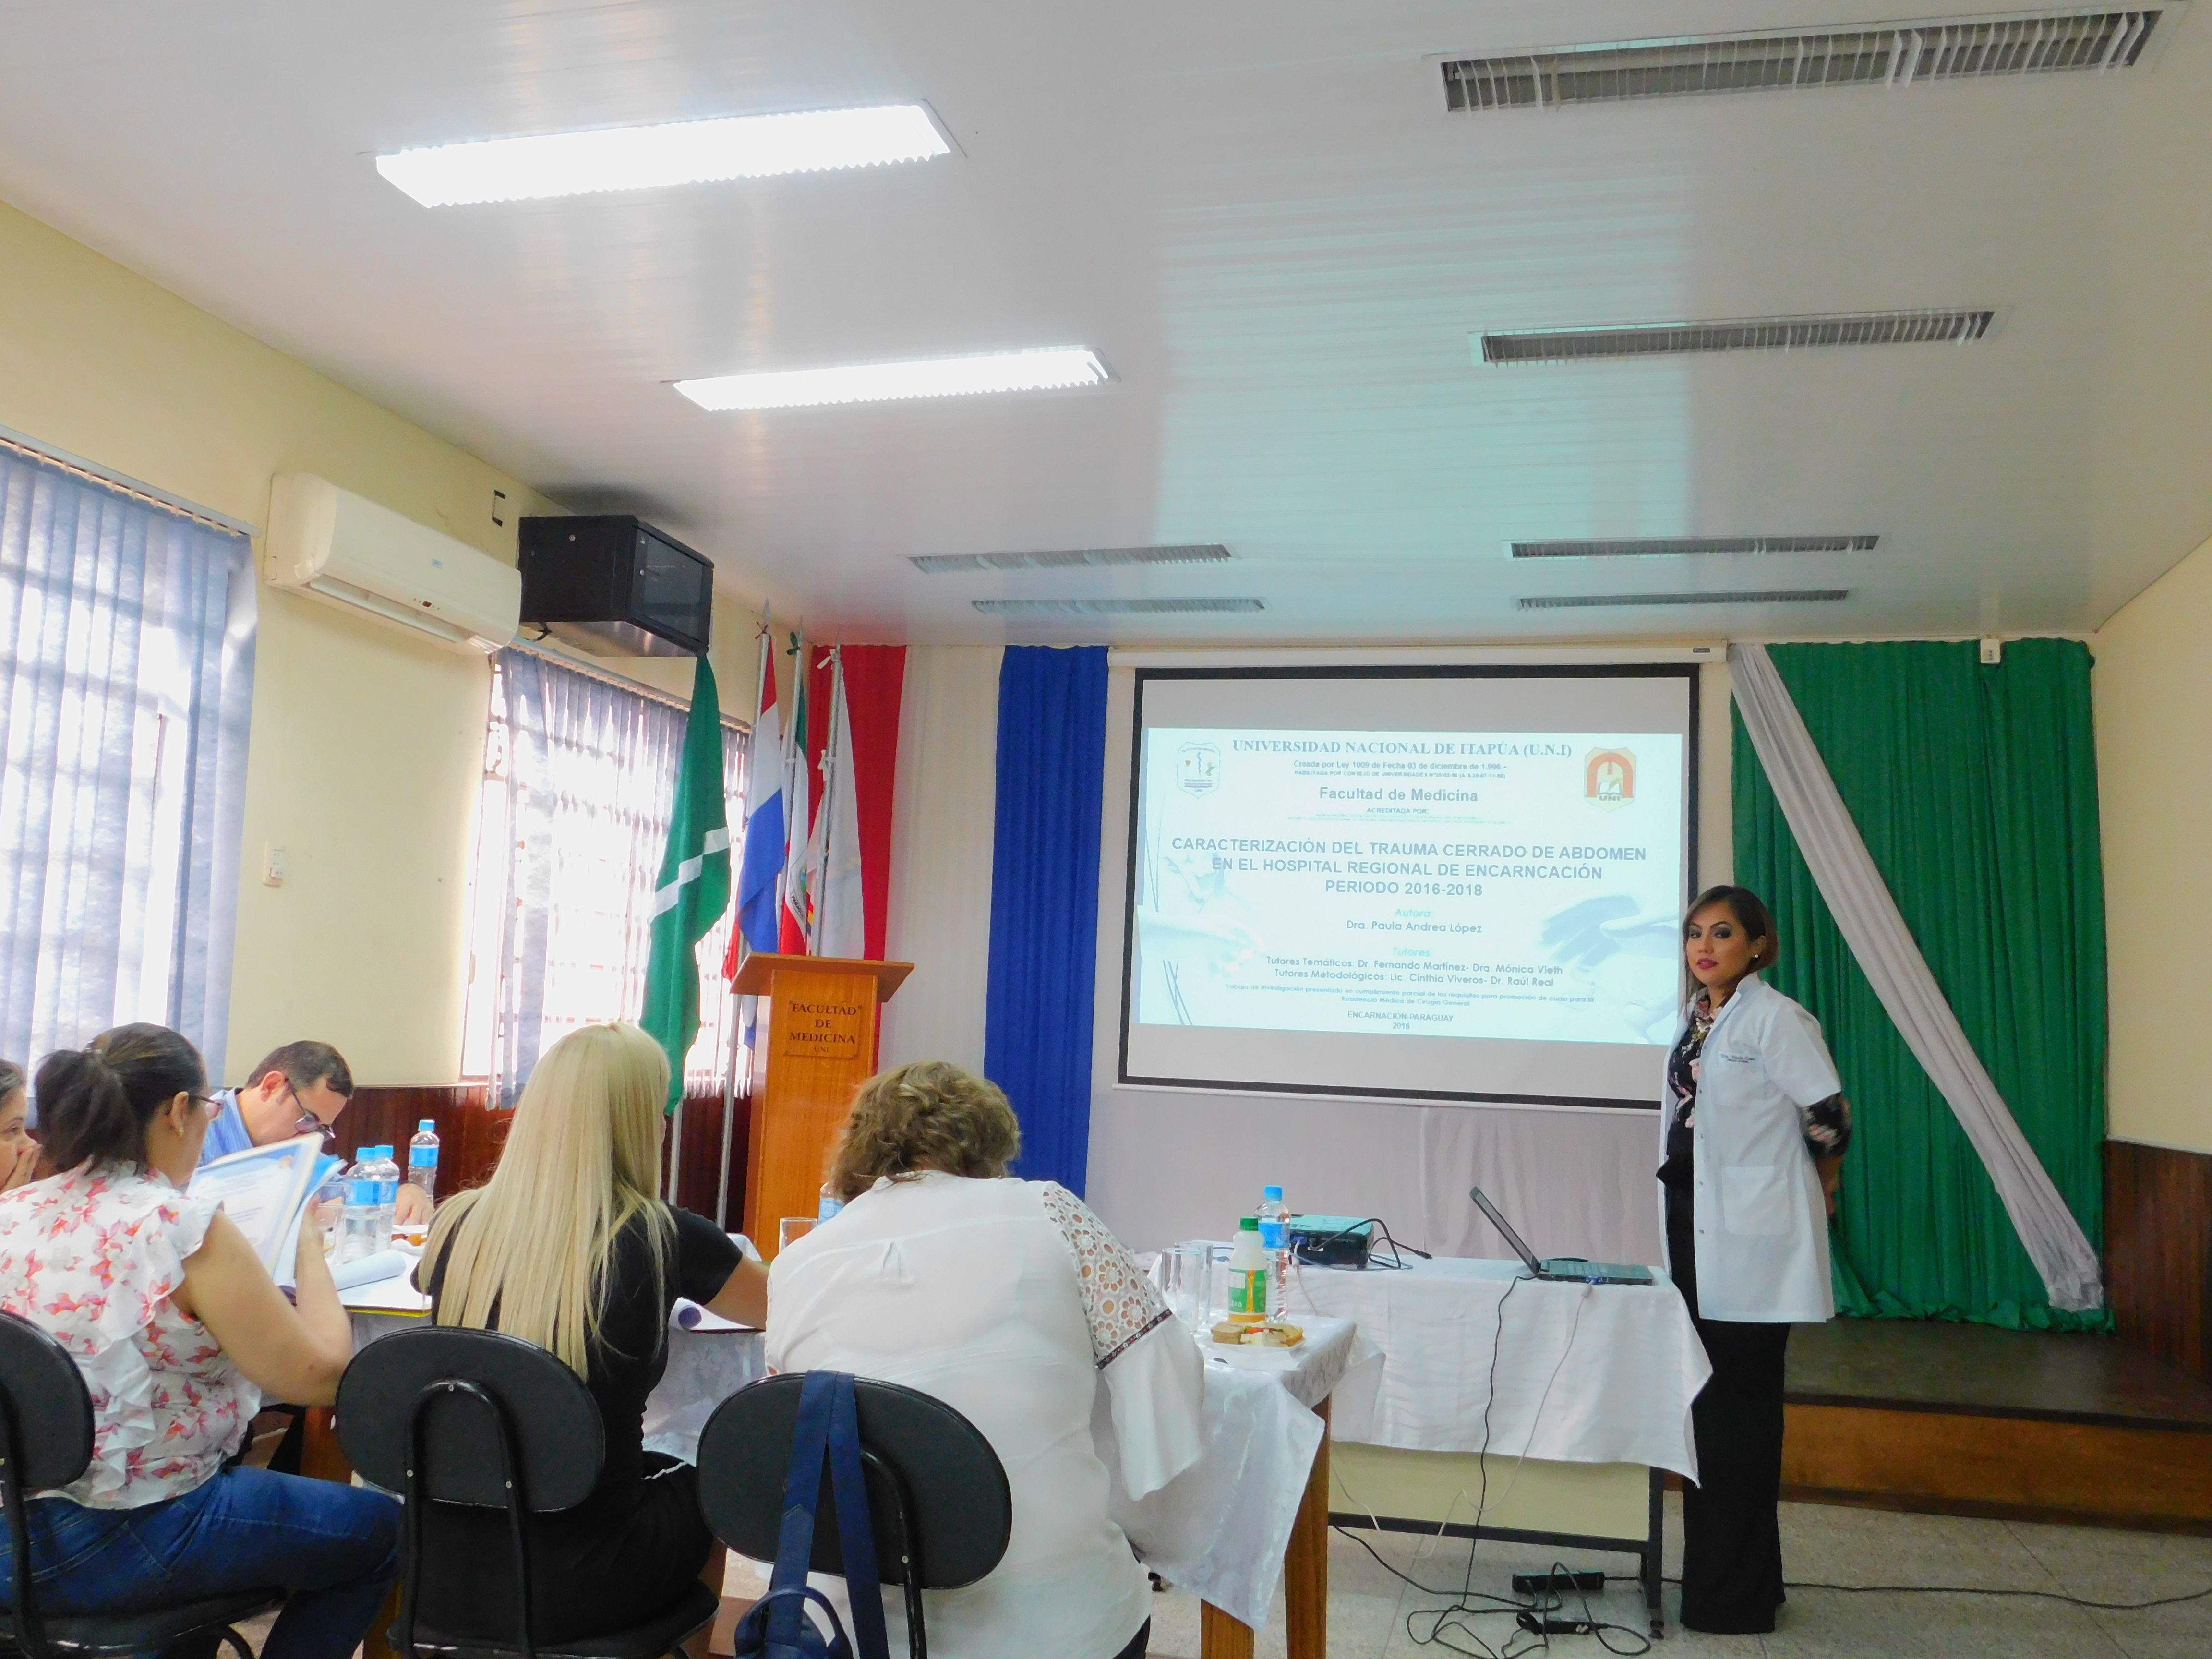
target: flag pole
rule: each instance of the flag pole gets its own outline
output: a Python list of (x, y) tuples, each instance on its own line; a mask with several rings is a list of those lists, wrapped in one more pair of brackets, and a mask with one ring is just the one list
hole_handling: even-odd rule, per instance
[[(723, 1072), (723, 1106), (715, 1216), (717, 1227), (726, 1231), (728, 1214), (729, 1155), (734, 1127), (737, 1057), (746, 1021), (744, 1004), (754, 1000), (732, 997), (730, 1007), (731, 1036)], [(757, 738), (765, 698), (764, 682), (771, 668), (773, 644), (772, 605), (764, 605), (759, 635), (759, 671), (757, 674), (755, 705), (748, 733), (746, 777), (748, 791), (744, 805), (748, 826), (757, 803), (750, 799), (751, 745)], [(740, 969), (750, 951), (744, 930), (742, 914), (732, 917), (738, 947)], [(748, 1049), (748, 1094), (750, 1083), (750, 1053)]]
[(799, 736), (805, 714), (805, 653), (803, 641), (794, 630), (785, 654), (796, 656), (792, 696), (792, 718), (784, 721), (781, 736), (780, 769), (784, 796), (785, 830), (784, 858), (776, 876), (775, 908), (779, 935), (789, 892), (793, 845), (803, 847), (807, 825), (794, 819), (805, 817), (792, 811), (798, 796), (793, 787), (794, 752), (804, 765), (804, 748)]
[(829, 854), (836, 823), (834, 815), (841, 757), (838, 748), (844, 700), (842, 644), (831, 647), (830, 662), (832, 672), (831, 698), (823, 758), (823, 791), (818, 817), (823, 829), (823, 866), (811, 884), (814, 915), (808, 936), (809, 953), (818, 954), (825, 916), (824, 903), (829, 896)]

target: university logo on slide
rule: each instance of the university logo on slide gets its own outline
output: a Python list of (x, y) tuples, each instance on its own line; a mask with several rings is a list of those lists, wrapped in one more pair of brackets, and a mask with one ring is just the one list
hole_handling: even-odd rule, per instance
[(1210, 793), (1218, 787), (1221, 757), (1217, 745), (1210, 743), (1192, 743), (1180, 745), (1177, 757), (1178, 784), (1185, 792), (1201, 796)]
[(1592, 750), (1585, 757), (1585, 793), (1588, 800), (1602, 810), (1615, 810), (1634, 802), (1636, 760), (1632, 751), (1620, 749), (1604, 749)]

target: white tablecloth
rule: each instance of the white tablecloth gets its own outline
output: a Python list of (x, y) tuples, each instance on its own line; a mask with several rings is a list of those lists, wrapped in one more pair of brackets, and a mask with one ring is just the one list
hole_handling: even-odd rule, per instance
[[(765, 1374), (763, 1333), (708, 1316), (698, 1329), (670, 1325), (667, 1367), (647, 1401), (643, 1419), (643, 1449), (695, 1462), (698, 1438), (714, 1407), (730, 1395)], [(427, 1316), (428, 1301), (399, 1279), (341, 1293), (351, 1316), (356, 1351), (380, 1336), (420, 1324)]]
[(1287, 1290), (1291, 1310), (1356, 1321), (1359, 1351), (1334, 1395), (1332, 1431), (1337, 1439), (1413, 1450), (1492, 1453), (1556, 1461), (1639, 1463), (1696, 1477), (1689, 1407), (1711, 1370), (1680, 1292), (1663, 1277), (1652, 1286), (1562, 1283), (1529, 1279), (1519, 1262), (1441, 1258), (1399, 1270), (1297, 1268)]
[[(1141, 1502), (1131, 1502), (1119, 1483), (1119, 1456), (1104, 1390), (1100, 1390), (1092, 1430), (1101, 1457), (1115, 1477), (1111, 1511), (1152, 1571), (1255, 1627), (1264, 1626), (1281, 1571), (1285, 1549), (1324, 1428), (1311, 1408), (1334, 1391), (1354, 1357), (1356, 1329), (1342, 1319), (1307, 1318), (1307, 1340), (1297, 1350), (1223, 1350), (1206, 1344), (1205, 1449), (1199, 1463)], [(671, 1326), (668, 1368), (648, 1400), (644, 1421), (646, 1448), (693, 1462), (704, 1422), (721, 1400), (765, 1373), (763, 1334), (744, 1329), (690, 1330)], [(356, 1346), (420, 1322), (428, 1301), (393, 1281), (343, 1293), (353, 1320)]]
[(1356, 1329), (1343, 1320), (1317, 1317), (1304, 1322), (1308, 1338), (1297, 1351), (1217, 1350), (1211, 1344), (1206, 1376), (1204, 1449), (1200, 1462), (1143, 1500), (1131, 1501), (1120, 1482), (1118, 1453), (1103, 1391), (1093, 1420), (1093, 1437), (1115, 1483), (1109, 1510), (1152, 1571), (1255, 1628), (1264, 1626), (1282, 1570), (1285, 1551), (1324, 1428), (1311, 1407), (1330, 1395), (1353, 1357)]

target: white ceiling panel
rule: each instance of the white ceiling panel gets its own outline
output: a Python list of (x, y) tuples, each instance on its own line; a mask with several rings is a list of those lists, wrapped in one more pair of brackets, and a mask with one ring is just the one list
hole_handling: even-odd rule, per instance
[[(1447, 116), (1431, 54), (1893, 17), (1878, 1), (1346, 5), (1326, 0), (1100, 6), (718, 0), (102, 1), (99, 5), (0, 4), (0, 196), (575, 506), (637, 510), (848, 638), (1319, 639), (2088, 629), (2212, 533), (2212, 19), (2184, 10), (2148, 69), (1899, 88), (1842, 88)], [(556, 200), (424, 210), (377, 176), (380, 151), (590, 126), (927, 100), (960, 152), (917, 164)], [(2001, 307), (1998, 329), (1976, 343), (1479, 368), (1469, 337), (1483, 330), (1948, 306)], [(1072, 343), (1097, 349), (1117, 377), (1103, 389), (874, 406), (711, 415), (672, 392), (675, 379)], [(1869, 554), (1510, 562), (1510, 538), (1878, 531)], [(1156, 544), (1224, 542), (1229, 564), (922, 575), (908, 556)], [(1005, 622), (976, 614), (976, 598), (1248, 596), (1266, 601), (1255, 616)], [(1527, 594), (1848, 586), (1838, 605), (1522, 612)]]

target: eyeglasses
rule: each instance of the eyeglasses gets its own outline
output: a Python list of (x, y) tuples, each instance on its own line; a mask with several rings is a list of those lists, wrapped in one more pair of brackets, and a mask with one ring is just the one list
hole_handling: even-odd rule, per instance
[(288, 1078), (287, 1085), (295, 1104), (300, 1107), (300, 1115), (294, 1126), (295, 1137), (312, 1134), (319, 1136), (326, 1142), (334, 1138), (336, 1132), (332, 1126), (325, 1122), (314, 1113), (306, 1106), (296, 1083)]

